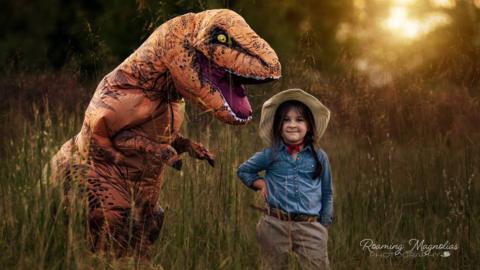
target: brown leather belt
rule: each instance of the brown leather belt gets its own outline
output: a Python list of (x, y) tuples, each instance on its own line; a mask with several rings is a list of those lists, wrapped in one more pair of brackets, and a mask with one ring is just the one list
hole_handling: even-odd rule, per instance
[(318, 220), (318, 216), (315, 216), (303, 214), (288, 213), (280, 209), (276, 208), (269, 208), (266, 213), (267, 214), (271, 216), (279, 219), (283, 221), (304, 222), (314, 222)]
[(260, 207), (252, 204), (251, 207), (264, 213), (270, 216), (274, 217), (283, 221), (304, 222), (314, 222), (318, 221), (319, 216), (313, 215), (300, 214), (288, 213), (280, 209), (276, 208), (270, 208)]

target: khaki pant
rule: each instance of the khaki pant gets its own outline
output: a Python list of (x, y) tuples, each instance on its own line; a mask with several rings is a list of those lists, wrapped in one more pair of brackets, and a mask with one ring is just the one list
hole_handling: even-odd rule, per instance
[(259, 242), (262, 256), (262, 262), (264, 269), (287, 269), (288, 265), (288, 253), (292, 251), (299, 257), (299, 261), (303, 269), (314, 269), (318, 270), (325, 269), (330, 269), (327, 251), (328, 230), (318, 222), (297, 222), (283, 221), (271, 216), (264, 215), (257, 224), (257, 238)]

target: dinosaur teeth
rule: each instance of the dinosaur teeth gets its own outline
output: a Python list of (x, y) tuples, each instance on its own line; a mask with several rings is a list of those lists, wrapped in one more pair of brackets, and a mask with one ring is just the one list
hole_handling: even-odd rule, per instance
[(241, 77), (247, 79), (252, 79), (260, 81), (271, 79), (278, 79), (281, 77), (279, 76), (273, 76), (263, 77), (252, 75), (239, 74), (239, 73), (233, 71), (228, 69), (224, 69), (225, 72), (232, 74), (236, 76)]
[(249, 116), (245, 119), (240, 118), (236, 116), (236, 115), (233, 111), (228, 103), (224, 100), (224, 107), (226, 107), (229, 113), (234, 117), (235, 121), (239, 122), (244, 123), (251, 120), (252, 118), (252, 116)]
[[(239, 118), (232, 109), (231, 107), (226, 100), (220, 88), (214, 83), (207, 78), (205, 78), (205, 82), (206, 80), (210, 85), (213, 88), (219, 92), (222, 97), (223, 101), (223, 105), (234, 118), (236, 122), (244, 123), (251, 120), (252, 118), (252, 116), (248, 116), (247, 118)], [(241, 84), (242, 90), (246, 91), (246, 87), (242, 85)]]
[(246, 89), (242, 82), (250, 79), (235, 75), (235, 74), (230, 71), (222, 67), (218, 66), (215, 62), (210, 60), (201, 53), (198, 53), (196, 60), (198, 64), (198, 71), (203, 82), (210, 86), (210, 93), (214, 94), (216, 91), (220, 94), (223, 100), (222, 102), (224, 110), (226, 110), (230, 116), (237, 123), (245, 123), (251, 119), (252, 110), (247, 98)]

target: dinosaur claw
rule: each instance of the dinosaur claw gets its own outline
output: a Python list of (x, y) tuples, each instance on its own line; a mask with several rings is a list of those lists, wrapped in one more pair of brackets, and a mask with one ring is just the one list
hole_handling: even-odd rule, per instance
[(207, 160), (210, 165), (210, 166), (215, 167), (215, 161), (212, 159), (208, 157), (206, 157)]
[(173, 169), (174, 167), (175, 169), (180, 171), (182, 167), (183, 163), (182, 165), (182, 160), (179, 160), (175, 161), (172, 165)]

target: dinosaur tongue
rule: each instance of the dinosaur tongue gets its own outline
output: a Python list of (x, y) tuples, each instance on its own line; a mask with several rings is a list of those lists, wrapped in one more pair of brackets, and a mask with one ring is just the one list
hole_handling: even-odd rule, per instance
[(202, 71), (203, 76), (215, 87), (219, 89), (234, 114), (239, 118), (245, 119), (252, 115), (252, 110), (245, 92), (245, 88), (239, 80), (239, 77), (232, 74), (226, 71), (209, 60), (200, 53), (198, 56), (198, 62)]
[(219, 88), (221, 89), (223, 97), (225, 98), (230, 107), (237, 117), (245, 119), (252, 115), (252, 109), (245, 92), (247, 91), (244, 86), (235, 82), (235, 80), (227, 79), (229, 78), (225, 78), (219, 81)]

